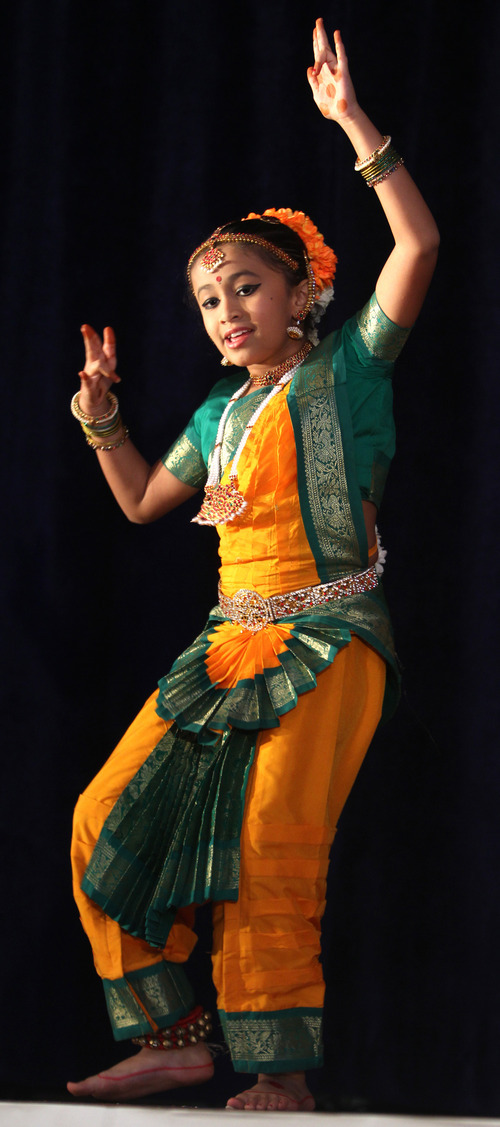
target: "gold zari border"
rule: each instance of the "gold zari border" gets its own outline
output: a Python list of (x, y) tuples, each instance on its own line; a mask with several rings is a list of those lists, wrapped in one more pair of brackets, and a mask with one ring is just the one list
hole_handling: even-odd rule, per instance
[(374, 293), (369, 302), (357, 315), (357, 323), (363, 341), (370, 352), (379, 359), (391, 362), (396, 360), (405, 344), (411, 329), (398, 326), (388, 318), (379, 305)]
[(257, 1062), (264, 1065), (287, 1060), (291, 1063), (305, 1060), (320, 1061), (322, 1053), (322, 1012), (312, 1012), (307, 1013), (295, 1010), (285, 1010), (280, 1012), (267, 1013), (221, 1014), (222, 1024), (233, 1062)]
[(194, 488), (199, 488), (205, 483), (207, 471), (201, 454), (185, 434), (181, 435), (163, 458), (164, 465), (178, 479)]
[(338, 566), (341, 573), (359, 570), (361, 564), (359, 547), (351, 507), (343, 450), (342, 434), (335, 391), (331, 376), (331, 361), (321, 358), (300, 369), (295, 392), (303, 442), (306, 483), (311, 516), (323, 559)]

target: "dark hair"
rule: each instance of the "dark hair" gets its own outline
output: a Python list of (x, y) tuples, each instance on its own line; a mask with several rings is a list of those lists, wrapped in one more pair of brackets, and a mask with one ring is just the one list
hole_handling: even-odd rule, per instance
[(270, 267), (281, 271), (290, 285), (294, 286), (308, 277), (305, 255), (306, 251), (305, 245), (299, 235), (290, 227), (274, 217), (263, 217), (229, 222), (220, 229), (219, 234), (235, 234), (242, 233), (259, 236), (287, 254), (297, 262), (298, 269), (294, 270), (278, 257), (263, 247), (250, 244), (250, 249), (262, 258)]
[[(289, 286), (293, 287), (308, 278), (305, 244), (295, 230), (274, 217), (260, 217), (251, 219), (231, 221), (217, 230), (217, 235), (234, 235), (241, 233), (259, 236), (292, 258), (298, 264), (295, 270), (270, 250), (257, 244), (249, 244), (249, 249), (263, 260), (271, 269), (281, 272)], [(311, 323), (308, 314), (303, 324), (306, 334)], [(214, 246), (217, 246), (217, 236), (214, 239)], [(193, 287), (189, 286), (191, 296)], [(190, 279), (188, 273), (188, 284)]]

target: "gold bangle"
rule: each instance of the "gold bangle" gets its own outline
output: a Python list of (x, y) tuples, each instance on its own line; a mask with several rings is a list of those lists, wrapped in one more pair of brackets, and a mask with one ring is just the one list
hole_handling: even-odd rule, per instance
[(355, 171), (361, 171), (367, 167), (375, 158), (383, 155), (389, 147), (391, 143), (391, 135), (385, 135), (382, 142), (368, 157), (361, 159), (357, 159), (354, 166)]
[(375, 187), (384, 181), (398, 169), (404, 165), (404, 160), (396, 153), (394, 153), (396, 159), (387, 167), (379, 172), (374, 174), (368, 179), (365, 180), (369, 187)]
[(356, 162), (355, 169), (360, 172), (369, 187), (374, 187), (381, 183), (404, 164), (403, 158), (398, 154), (392, 145), (390, 137), (385, 137), (382, 145), (367, 158), (361, 162)]
[(105, 452), (110, 452), (118, 449), (124, 445), (129, 436), (129, 429), (125, 426), (123, 429), (122, 437), (119, 441), (113, 444), (106, 444), (102, 445), (94, 441), (88, 437), (86, 439), (88, 446), (93, 450)]
[(108, 390), (106, 397), (111, 406), (104, 414), (95, 416), (87, 414), (81, 409), (79, 402), (80, 391), (76, 392), (71, 401), (71, 411), (74, 417), (81, 423), (86, 423), (90, 424), (103, 423), (110, 421), (118, 414), (118, 399), (112, 392)]
[(90, 424), (81, 422), (81, 426), (84, 433), (92, 438), (101, 438), (106, 439), (121, 429), (123, 425), (120, 413), (118, 413), (111, 421), (107, 427), (92, 427)]

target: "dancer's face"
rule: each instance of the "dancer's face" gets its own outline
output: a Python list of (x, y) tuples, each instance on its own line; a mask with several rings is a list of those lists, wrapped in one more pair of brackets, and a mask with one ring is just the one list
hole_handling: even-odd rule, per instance
[(286, 331), (292, 319), (305, 304), (307, 296), (307, 281), (290, 288), (283, 273), (268, 266), (257, 253), (239, 244), (227, 244), (223, 263), (210, 274), (203, 270), (200, 258), (194, 262), (191, 272), (192, 286), (201, 311), (207, 333), (220, 352), (229, 358), (232, 364), (248, 368), (263, 365), (267, 368), (277, 365), (297, 350), (297, 342), (291, 341)]

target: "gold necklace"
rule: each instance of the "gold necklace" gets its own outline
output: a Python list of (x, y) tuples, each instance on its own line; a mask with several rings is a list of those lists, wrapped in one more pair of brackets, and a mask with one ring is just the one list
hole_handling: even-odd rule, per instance
[(238, 488), (237, 471), (239, 460), (253, 428), (258, 419), (270, 402), (290, 381), (298, 368), (313, 347), (308, 340), (296, 354), (263, 375), (260, 379), (273, 384), (270, 392), (261, 402), (252, 415), (245, 429), (235, 453), (227, 483), (221, 484), (221, 451), (227, 418), (232, 405), (248, 391), (252, 380), (248, 379), (230, 399), (220, 418), (215, 443), (213, 450), (210, 471), (205, 488), (204, 500), (197, 516), (193, 517), (191, 522), (203, 525), (214, 525), (226, 523), (242, 513), (247, 507), (247, 502)]
[(277, 384), (283, 375), (301, 363), (307, 356), (313, 347), (310, 341), (307, 339), (299, 350), (278, 365), (270, 369), (263, 374), (251, 378), (252, 389)]

